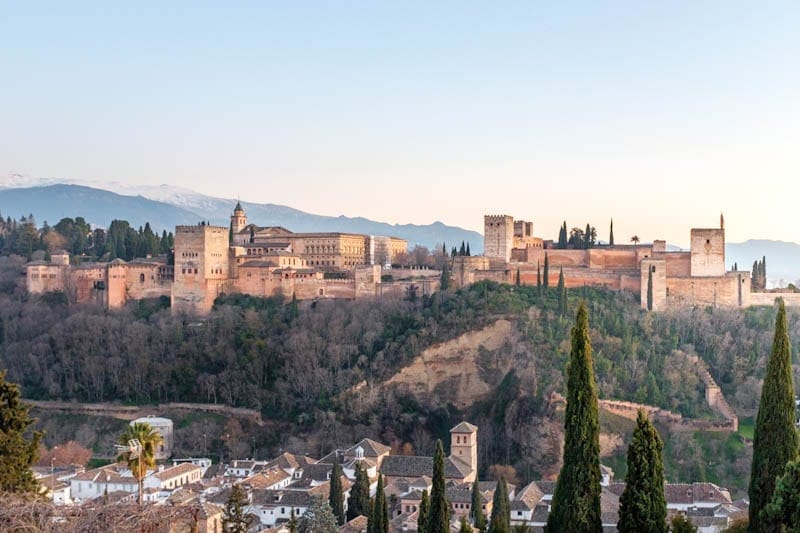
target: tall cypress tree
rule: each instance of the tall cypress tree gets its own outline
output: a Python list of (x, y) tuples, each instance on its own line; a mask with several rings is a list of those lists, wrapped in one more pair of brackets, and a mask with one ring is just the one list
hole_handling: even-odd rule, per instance
[(423, 489), (418, 516), (417, 526), (417, 530), (422, 533), (427, 532), (429, 518), (430, 508), (430, 501), (427, 489)]
[(559, 312), (562, 316), (566, 316), (567, 308), (567, 297), (564, 278), (563, 267), (561, 267), (559, 277), (557, 289), (558, 295)]
[(592, 349), (589, 336), (588, 315), (585, 303), (581, 303), (577, 311), (576, 322), (571, 332), (572, 346), (567, 373), (567, 403), (565, 415), (565, 434), (564, 459), (554, 492), (551, 510), (545, 530), (549, 533), (568, 531), (579, 533), (602, 531), (600, 500), (599, 424), (597, 395), (593, 369)]
[(430, 499), (430, 509), (428, 521), (428, 527), (426, 533), (449, 533), (450, 512), (450, 508), (446, 498), (445, 487), (445, 457), (442, 443), (440, 439), (437, 439), (434, 458), (433, 469), (432, 487)]
[(493, 500), (493, 506), (489, 526), (488, 533), (510, 533), (510, 507), (507, 484), (504, 476), (500, 478), (495, 490)]
[(42, 432), (33, 432), (31, 440), (25, 438), (25, 433), (35, 420), (29, 417), (29, 406), (22, 402), (19, 389), (16, 384), (5, 380), (5, 371), (0, 371), (0, 492), (35, 492), (39, 486), (30, 467), (38, 459), (38, 445), (42, 436)]
[(643, 411), (639, 410), (631, 443), (628, 447), (626, 485), (620, 499), (618, 530), (621, 533), (637, 533), (641, 532), (664, 533), (668, 532), (666, 518), (666, 503), (664, 489), (663, 461), (662, 456), (663, 444), (656, 429)]
[(342, 475), (342, 471), (338, 456), (335, 452), (335, 457), (331, 475), (329, 491), (329, 504), (336, 518), (339, 525), (343, 525), (345, 521), (344, 502), (343, 488), (341, 479)]
[(515, 285), (519, 287), (520, 285), (521, 287), (521, 277), (520, 270), (518, 267), (516, 271)]
[(648, 311), (653, 311), (653, 285), (652, 268), (648, 268), (647, 298), (647, 303), (646, 301)]
[(471, 500), (470, 517), (475, 528), (482, 532), (485, 530), (486, 524), (486, 517), (483, 511), (483, 498), (481, 493), (478, 479), (476, 478), (474, 482), (473, 482), (471, 494)]
[(790, 531), (795, 532), (800, 531), (800, 460), (795, 460), (788, 463), (782, 476), (777, 479), (773, 497), (762, 513), (762, 524), (766, 531)]
[(783, 300), (779, 298), (772, 352), (767, 365), (755, 428), (751, 474), (749, 489), (750, 504), (749, 511), (749, 531), (756, 532), (764, 531), (761, 520), (761, 513), (773, 496), (776, 478), (782, 474), (788, 462), (798, 458), (798, 435), (795, 425), (795, 409), (791, 362), (791, 350), (787, 327), (785, 306)]
[(244, 507), (247, 503), (247, 496), (243, 488), (238, 484), (234, 484), (225, 505), (222, 521), (224, 526), (225, 531), (233, 533), (246, 533), (249, 526), (252, 521), (251, 517), (245, 514)]
[(349, 494), (348, 502), (347, 519), (351, 520), (359, 515), (368, 516), (370, 512), (370, 493), (370, 484), (366, 470), (362, 468), (357, 462), (355, 472), (355, 480)]
[(445, 259), (442, 269), (440, 280), (440, 290), (445, 291), (449, 288), (450, 280), (450, 275), (448, 267), (447, 260)]
[(539, 262), (537, 260), (537, 292), (540, 297), (542, 293), (542, 281), (541, 270)]
[(610, 246), (614, 246), (614, 242), (613, 223), (613, 219), (612, 217), (610, 224), (609, 244)]
[(564, 221), (559, 231), (558, 248), (563, 249), (567, 248), (567, 231), (566, 222)]
[(372, 506), (371, 514), (368, 518), (367, 533), (388, 533), (388, 510), (384, 492), (383, 477), (379, 473), (375, 497)]
[(587, 223), (584, 235), (584, 241), (583, 246), (586, 250), (587, 249), (591, 247), (591, 229), (590, 224)]
[(469, 242), (467, 242), (466, 249), (466, 256), (471, 256), (470, 246)]
[(549, 260), (548, 255), (549, 254), (545, 253), (544, 263), (543, 282), (543, 286), (546, 290), (549, 286)]

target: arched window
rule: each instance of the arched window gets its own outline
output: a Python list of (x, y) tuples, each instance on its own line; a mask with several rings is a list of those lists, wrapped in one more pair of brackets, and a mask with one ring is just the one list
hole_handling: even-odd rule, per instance
[(140, 280), (139, 278), (140, 283), (144, 283), (145, 281), (145, 274), (143, 273), (140, 274)]

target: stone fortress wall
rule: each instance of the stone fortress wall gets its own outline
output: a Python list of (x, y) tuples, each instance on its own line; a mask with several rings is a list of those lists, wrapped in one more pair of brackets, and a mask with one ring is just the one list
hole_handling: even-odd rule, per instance
[[(536, 285), (538, 276), (544, 276), (545, 258), (549, 266), (548, 284), (555, 287), (562, 269), (567, 287), (602, 286), (617, 290), (627, 290), (640, 295), (643, 309), (648, 307), (648, 286), (652, 278), (652, 309), (658, 310), (670, 305), (705, 305), (741, 307), (772, 304), (777, 294), (752, 293), (750, 272), (744, 271), (726, 271), (724, 219), (720, 216), (720, 228), (691, 228), (689, 251), (668, 251), (665, 241), (656, 240), (652, 244), (602, 245), (587, 249), (555, 249), (553, 242), (535, 238), (532, 234), (532, 224), (525, 221), (516, 221), (509, 215), (488, 215), (484, 217), (485, 229), (484, 257), (454, 257), (452, 280), (458, 286), (465, 286), (480, 280), (491, 280), (514, 284), (518, 273), (522, 284)], [(781, 294), (788, 305), (800, 305), (800, 295)], [(509, 242), (514, 247), (508, 250)], [(529, 231), (523, 235), (520, 230)]]

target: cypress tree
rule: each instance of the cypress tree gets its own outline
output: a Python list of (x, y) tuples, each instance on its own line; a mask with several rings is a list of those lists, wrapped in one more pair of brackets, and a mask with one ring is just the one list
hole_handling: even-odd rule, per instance
[(544, 263), (543, 282), (543, 286), (546, 290), (549, 286), (549, 260), (548, 255), (549, 254), (545, 253)]
[(566, 292), (564, 276), (563, 271), (563, 267), (561, 267), (559, 277), (557, 289), (558, 294), (559, 312), (561, 316), (565, 316), (567, 311), (567, 296)]
[(460, 533), (473, 533), (473, 529), (468, 523), (466, 515), (465, 515), (461, 517), (459, 532)]
[(466, 250), (465, 243), (466, 242), (462, 241), (461, 246), (459, 250), (459, 255), (461, 256), (465, 256), (466, 254)]
[(567, 248), (567, 233), (566, 222), (564, 221), (559, 231), (558, 248), (563, 249)]
[(653, 311), (653, 287), (652, 268), (648, 268), (647, 298), (647, 303), (646, 301), (648, 311)]
[(440, 290), (445, 291), (449, 288), (450, 279), (450, 275), (446, 259), (442, 267), (442, 272), (440, 278)]
[(542, 281), (541, 270), (539, 262), (537, 260), (537, 292), (540, 297), (542, 293)]
[(662, 456), (663, 444), (656, 429), (643, 411), (639, 410), (631, 443), (628, 447), (626, 485), (620, 499), (618, 530), (621, 533), (636, 533), (644, 531), (655, 533), (667, 533), (666, 504), (664, 489), (663, 461)]
[(471, 500), (470, 517), (475, 528), (482, 532), (485, 530), (486, 524), (486, 517), (483, 511), (483, 499), (480, 490), (479, 482), (476, 476), (474, 483), (473, 481), (471, 496)]
[(795, 460), (788, 463), (782, 476), (777, 479), (774, 493), (771, 501), (765, 508), (762, 514), (762, 524), (766, 531), (800, 531), (800, 460)]
[(501, 477), (495, 489), (493, 500), (493, 506), (488, 531), (488, 533), (510, 533), (510, 506), (507, 485), (505, 477)]
[(600, 500), (599, 425), (597, 395), (593, 369), (592, 349), (589, 336), (588, 315), (585, 303), (581, 303), (577, 311), (576, 322), (571, 332), (572, 346), (567, 373), (567, 403), (565, 415), (565, 430), (564, 461), (555, 488), (550, 512), (545, 530), (549, 533), (568, 531), (579, 533), (602, 531)]
[(430, 510), (430, 501), (427, 489), (423, 489), (420, 505), (417, 524), (418, 532), (424, 533), (427, 532), (428, 523)]
[(609, 244), (610, 246), (614, 246), (614, 242), (613, 223), (613, 219), (612, 217), (610, 224)]
[(366, 471), (357, 462), (355, 472), (355, 480), (350, 492), (348, 502), (347, 519), (351, 520), (359, 515), (368, 516), (370, 512), (370, 493), (370, 483)]
[(777, 476), (782, 475), (788, 462), (798, 458), (798, 435), (795, 425), (795, 409), (791, 362), (791, 350), (787, 327), (785, 306), (783, 300), (779, 298), (772, 352), (767, 365), (755, 428), (751, 474), (749, 489), (750, 504), (749, 511), (749, 531), (758, 532), (763, 531), (761, 520), (761, 512), (772, 499)]
[(339, 525), (344, 524), (345, 520), (343, 487), (341, 479), (342, 475), (342, 471), (338, 456), (336, 453), (331, 474), (329, 493), (329, 498), (328, 502), (335, 517)]
[(371, 513), (368, 518), (367, 533), (388, 533), (388, 510), (384, 492), (383, 479), (381, 474), (379, 474), (375, 497), (373, 501)]
[(30, 467), (38, 458), (38, 445), (42, 436), (42, 432), (34, 432), (30, 440), (26, 439), (25, 432), (35, 422), (29, 415), (29, 406), (22, 402), (18, 386), (5, 380), (5, 371), (0, 371), (0, 492), (36, 492), (38, 484)]
[(430, 508), (428, 522), (428, 527), (426, 533), (449, 533), (450, 512), (450, 508), (446, 498), (445, 487), (445, 457), (441, 440), (437, 438), (433, 467), (432, 489), (430, 499)]
[(515, 285), (519, 287), (520, 285), (521, 287), (521, 279), (520, 270), (518, 267), (516, 271)]
[(591, 228), (589, 224), (587, 223), (584, 235), (584, 248), (587, 249), (591, 247)]
[(470, 246), (469, 242), (467, 242), (466, 249), (466, 256), (471, 256)]

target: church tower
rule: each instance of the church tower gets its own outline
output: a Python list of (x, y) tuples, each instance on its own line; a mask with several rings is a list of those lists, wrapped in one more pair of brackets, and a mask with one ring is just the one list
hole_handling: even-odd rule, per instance
[(247, 218), (245, 212), (241, 205), (238, 201), (231, 217), (231, 222), (230, 227), (233, 234), (235, 241), (235, 237), (247, 224)]
[(467, 422), (462, 422), (450, 430), (451, 438), (450, 457), (463, 463), (471, 468), (473, 472), (477, 475), (478, 467), (477, 439), (477, 427)]

